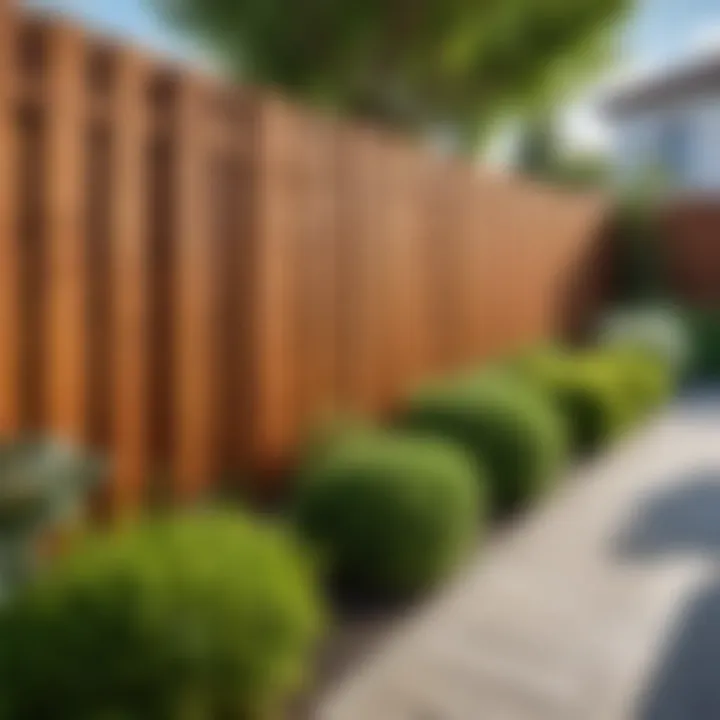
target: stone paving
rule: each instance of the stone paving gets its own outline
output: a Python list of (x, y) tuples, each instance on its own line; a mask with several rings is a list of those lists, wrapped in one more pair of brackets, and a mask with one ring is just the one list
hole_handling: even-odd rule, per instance
[(313, 717), (326, 720), (720, 720), (720, 395), (706, 395), (683, 399), (637, 434), (588, 466), (577, 470), (546, 504), (492, 542), (459, 578), (393, 633), (367, 661), (322, 697)]

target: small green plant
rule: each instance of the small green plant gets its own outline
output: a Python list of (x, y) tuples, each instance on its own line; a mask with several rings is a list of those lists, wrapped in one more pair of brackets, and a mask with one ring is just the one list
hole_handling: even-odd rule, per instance
[(298, 527), (326, 558), (333, 575), (342, 585), (368, 594), (398, 596), (415, 593), (432, 585), (446, 574), (469, 547), (476, 535), (482, 500), (482, 488), (470, 461), (460, 450), (441, 442), (375, 430), (344, 434), (311, 453), (300, 473), (295, 511)]
[(567, 438), (561, 417), (551, 403), (533, 387), (512, 377), (503, 371), (493, 370), (444, 385), (440, 385), (419, 393), (410, 399), (401, 423), (415, 431), (432, 434), (456, 442), (473, 454), (479, 467), (487, 467), (492, 506), (500, 514), (514, 510), (542, 493), (556, 477), (565, 459)]
[(265, 718), (277, 712), (285, 697), (301, 683), (322, 622), (309, 560), (291, 537), (254, 519), (235, 514), (214, 511), (151, 522), (117, 534), (95, 537), (11, 601), (0, 614), (0, 718), (104, 718), (162, 719), (187, 718), (230, 719)]
[(0, 597), (29, 577), (36, 563), (34, 543), (41, 535), (54, 527), (77, 519), (88, 493), (104, 476), (104, 464), (97, 458), (78, 448), (58, 441), (25, 439), (0, 443)]

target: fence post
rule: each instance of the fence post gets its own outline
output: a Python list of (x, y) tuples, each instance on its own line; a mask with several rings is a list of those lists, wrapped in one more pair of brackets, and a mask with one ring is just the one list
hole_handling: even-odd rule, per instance
[(0, 349), (0, 431), (2, 435), (16, 432), (20, 423), (19, 370), (19, 346), (21, 329), (18, 322), (19, 304), (18, 300), (19, 254), (16, 213), (16, 185), (14, 177), (16, 143), (15, 130), (15, 113), (14, 72), (16, 64), (13, 52), (16, 28), (10, 0), (0, 0)]
[(44, 422), (53, 432), (73, 440), (82, 440), (85, 430), (85, 374), (86, 335), (85, 316), (86, 281), (83, 192), (85, 122), (84, 109), (85, 90), (84, 37), (76, 28), (62, 24), (53, 24), (48, 28), (46, 77), (47, 85), (46, 140), (47, 164), (45, 168), (44, 219), (43, 233), (46, 249), (47, 294), (44, 318), (47, 355), (44, 359), (45, 387)]

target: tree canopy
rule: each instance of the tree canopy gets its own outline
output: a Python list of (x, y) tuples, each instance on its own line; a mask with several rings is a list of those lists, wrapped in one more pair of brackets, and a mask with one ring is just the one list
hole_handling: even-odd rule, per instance
[(150, 0), (166, 20), (208, 42), (223, 63), (241, 80), (278, 86), (290, 93), (353, 116), (368, 117), (410, 130), (443, 130), (469, 146), (475, 143), (494, 119), (547, 97), (594, 67), (611, 45), (612, 29), (632, 0)]

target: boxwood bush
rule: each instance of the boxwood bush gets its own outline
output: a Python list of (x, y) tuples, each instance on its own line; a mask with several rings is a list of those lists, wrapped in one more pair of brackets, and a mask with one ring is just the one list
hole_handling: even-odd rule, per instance
[(294, 515), (302, 532), (325, 557), (335, 579), (344, 587), (370, 595), (400, 596), (414, 593), (432, 585), (449, 571), (475, 538), (483, 502), (481, 481), (471, 462), (460, 450), (441, 442), (375, 430), (337, 436), (321, 449), (316, 445), (301, 469)]
[(566, 456), (567, 442), (566, 431), (559, 413), (543, 395), (530, 385), (498, 370), (493, 370), (421, 391), (409, 400), (401, 422), (404, 426), (417, 431), (436, 435), (455, 442), (473, 454), (479, 467), (487, 467), (492, 507), (497, 514), (502, 514), (516, 509), (542, 493), (556, 477)]
[(546, 394), (562, 412), (570, 435), (572, 448), (575, 454), (580, 455), (595, 451), (619, 435), (632, 422), (634, 410), (613, 367), (607, 363), (587, 355), (581, 356), (554, 350), (550, 350), (522, 358), (515, 366), (515, 371)]
[(109, 718), (265, 718), (277, 711), (285, 697), (300, 684), (322, 621), (308, 558), (291, 537), (245, 516), (216, 512), (152, 522), (119, 534), (94, 538), (10, 602), (0, 613), (0, 718)]
[(677, 387), (678, 375), (675, 368), (667, 358), (653, 351), (634, 345), (624, 347), (617, 345), (604, 350), (605, 362), (614, 366), (618, 381), (626, 395), (634, 419), (641, 419), (670, 399)]

